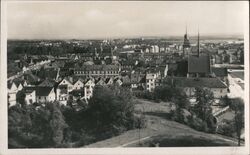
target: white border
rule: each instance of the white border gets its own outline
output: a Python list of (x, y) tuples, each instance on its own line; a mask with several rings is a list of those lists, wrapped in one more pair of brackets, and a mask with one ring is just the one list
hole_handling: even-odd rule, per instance
[[(245, 56), (244, 54), (245, 62), (245, 99), (245, 146), (243, 147), (181, 147), (155, 148), (83, 148), (78, 148), (70, 149), (72, 148), (62, 149), (8, 149), (7, 136), (7, 103), (7, 85), (7, 30), (7, 18), (6, 14), (7, 8), (7, 3), (10, 3), (5, 1), (1, 1), (1, 50), (0, 69), (1, 73), (0, 80), (1, 85), (0, 90), (0, 97), (1, 101), (0, 106), (0, 120), (1, 124), (0, 141), (0, 154), (14, 154), (12, 155), (19, 154), (37, 154), (35, 155), (42, 154), (139, 154), (145, 154), (149, 155), (154, 154), (176, 154), (180, 155), (185, 154), (189, 155), (200, 154), (205, 154), (209, 155), (214, 154), (220, 155), (225, 154), (249, 154), (249, 91), (249, 5), (248, 1), (245, 1), (245, 17), (241, 18), (245, 21), (244, 44)], [(20, 1), (23, 2), (32, 2), (30, 1)], [(55, 1), (58, 2), (66, 2), (64, 1)], [(13, 2), (19, 2), (17, 1), (10, 1)], [(52, 1), (46, 1), (49, 2), (54, 2)]]

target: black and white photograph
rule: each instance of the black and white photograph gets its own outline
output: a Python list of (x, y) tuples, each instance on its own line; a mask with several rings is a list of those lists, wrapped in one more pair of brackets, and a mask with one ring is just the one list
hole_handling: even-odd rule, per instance
[(118, 148), (123, 149), (136, 148), (140, 150), (153, 149), (182, 149), (182, 155), (191, 150), (203, 148), (205, 153), (214, 153), (213, 149), (225, 148), (231, 150), (231, 154), (248, 154), (249, 148), (249, 44), (248, 1), (7, 1), (2, 5), (1, 38), (1, 124), (5, 124), (1, 134), (6, 143), (6, 151), (24, 150), (61, 149), (67, 150), (76, 149), (80, 152), (85, 150), (97, 148)]

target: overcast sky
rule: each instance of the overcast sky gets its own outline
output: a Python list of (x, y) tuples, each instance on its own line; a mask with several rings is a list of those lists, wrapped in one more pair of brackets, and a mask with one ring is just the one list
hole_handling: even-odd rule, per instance
[(192, 35), (197, 35), (198, 26), (201, 34), (211, 35), (215, 34), (230, 35), (239, 35), (243, 34), (244, 26), (243, 21), (244, 9), (247, 2), (242, 1), (238, 2), (234, 1), (211, 1), (203, 2), (199, 1), (191, 2), (165, 1), (155, 2), (134, 2), (126, 2), (122, 1), (118, 2), (103, 2), (98, 1), (94, 2), (21, 2), (15, 2), (8, 3), (7, 8), (8, 39), (75, 39), (98, 38), (126, 37), (147, 36), (179, 36), (185, 34), (185, 25), (188, 24), (188, 33)]

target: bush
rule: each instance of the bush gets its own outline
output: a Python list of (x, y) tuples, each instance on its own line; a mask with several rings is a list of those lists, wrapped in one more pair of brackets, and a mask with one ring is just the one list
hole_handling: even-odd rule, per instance
[(133, 122), (134, 122), (133, 127), (136, 128), (146, 128), (147, 124), (146, 119), (144, 115), (140, 115), (142, 116), (135, 116)]
[(228, 136), (233, 137), (233, 133), (235, 133), (235, 128), (233, 123), (227, 120), (223, 120), (221, 124), (219, 126), (218, 124), (217, 133)]

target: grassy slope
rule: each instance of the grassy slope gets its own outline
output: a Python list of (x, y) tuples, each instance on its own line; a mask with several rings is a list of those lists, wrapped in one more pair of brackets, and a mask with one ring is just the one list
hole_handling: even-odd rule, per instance
[[(205, 141), (216, 141), (217, 143), (213, 145), (219, 145), (232, 146), (238, 144), (232, 140), (223, 138), (217, 135), (200, 132), (193, 129), (185, 125), (167, 119), (168, 117), (168, 113), (170, 109), (169, 107), (169, 103), (156, 103), (148, 101), (142, 100), (138, 100), (138, 104), (136, 106), (136, 110), (140, 110), (145, 112), (145, 115), (147, 119), (147, 128), (139, 130), (131, 130), (124, 133), (118, 136), (86, 146), (84, 147), (117, 147), (124, 146), (128, 147), (133, 146), (137, 146), (139, 137), (143, 138), (147, 137), (148, 139), (144, 141), (153, 141), (151, 140), (162, 138), (162, 142), (168, 138), (173, 139), (181, 139), (181, 137), (185, 137), (192, 138), (197, 140), (202, 139)], [(171, 143), (172, 145), (175, 143)]]

